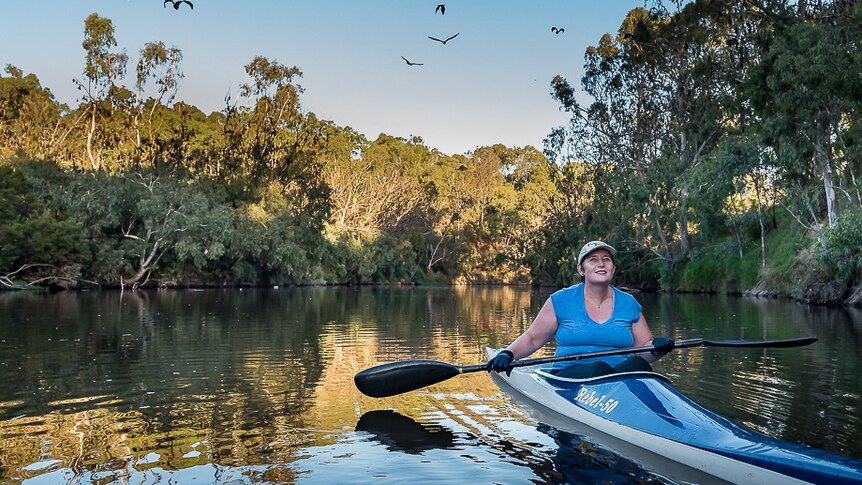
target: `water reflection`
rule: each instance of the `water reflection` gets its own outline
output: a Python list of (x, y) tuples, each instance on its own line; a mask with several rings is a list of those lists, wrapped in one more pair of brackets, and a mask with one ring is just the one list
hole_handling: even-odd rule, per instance
[(374, 439), (385, 445), (391, 451), (398, 451), (411, 454), (418, 454), (431, 449), (453, 449), (455, 444), (455, 435), (447, 429), (438, 425), (431, 425), (421, 424), (392, 410), (375, 410), (364, 413), (356, 424), (356, 431), (370, 433)]
[[(618, 480), (649, 481), (657, 477), (577, 435), (542, 426), (518, 408), (482, 372), (462, 375), (425, 389), (385, 399), (370, 399), (354, 389), (352, 375), (378, 363), (421, 358), (464, 364), (480, 363), (485, 345), (502, 346), (525, 330), (552, 289), (507, 288), (385, 288), (305, 288), (286, 290), (240, 290), (62, 293), (51, 295), (0, 292), (0, 426), (0, 481), (38, 478), (47, 483), (108, 480), (140, 481), (337, 482), (347, 473), (353, 483), (370, 483), (382, 477), (406, 481), (421, 476), (429, 481), (515, 483)], [(805, 307), (785, 302), (724, 297), (639, 295), (654, 332), (680, 338), (787, 338), (815, 334), (821, 341), (801, 349), (687, 349), (669, 354), (656, 366), (684, 393), (717, 412), (778, 438), (800, 442), (862, 459), (862, 384), (859, 380), (860, 311)]]
[[(517, 468), (519, 472), (509, 471), (509, 478), (503, 483), (516, 483), (519, 476), (533, 483), (563, 484), (572, 483), (669, 483), (669, 481), (606, 449), (548, 425), (530, 422), (528, 431), (507, 421), (500, 411), (470, 397), (464, 397), (465, 408), (446, 406), (440, 412), (424, 414), (420, 423), (391, 409), (369, 411), (362, 415), (356, 425), (356, 431), (370, 435), (372, 442), (379, 443), (389, 451), (403, 453), (417, 457), (408, 468), (413, 469), (417, 467), (416, 461), (433, 456), (440, 450), (453, 450), (459, 452), (448, 457), (444, 466), (457, 468), (472, 464), (488, 465), (501, 460)], [(443, 423), (461, 431), (455, 433)], [(477, 482), (478, 476), (469, 481)]]
[(637, 464), (574, 434), (559, 430), (546, 424), (540, 424), (537, 429), (553, 438), (558, 447), (557, 452), (552, 455), (552, 466), (548, 467), (552, 471), (547, 475), (555, 483), (598, 483), (607, 482), (609, 475), (616, 477), (612, 483), (674, 483), (671, 479), (649, 472)]

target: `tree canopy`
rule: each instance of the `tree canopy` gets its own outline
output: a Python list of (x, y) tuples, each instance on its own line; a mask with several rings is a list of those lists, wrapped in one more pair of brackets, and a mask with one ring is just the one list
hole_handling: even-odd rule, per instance
[[(685, 289), (696, 267), (756, 254), (753, 276), (740, 280), (728, 270), (728, 289), (742, 291), (760, 280), (796, 286), (829, 285), (841, 296), (853, 291), (862, 251), (852, 229), (861, 222), (860, 159), (862, 58), (858, 43), (862, 6), (848, 1), (789, 2), (784, 0), (696, 0), (688, 2), (653, 1), (626, 14), (617, 32), (604, 34), (584, 54), (585, 74), (577, 85), (559, 75), (550, 80), (550, 94), (571, 119), (549, 133), (542, 152), (533, 147), (489, 146), (450, 156), (426, 145), (419, 136), (407, 139), (381, 134), (375, 139), (318, 117), (302, 106), (301, 68), (259, 55), (244, 66), (247, 79), (219, 112), (208, 113), (175, 99), (183, 81), (182, 50), (154, 39), (131, 55), (118, 45), (112, 21), (93, 13), (84, 22), (80, 105), (71, 108), (59, 103), (34, 75), (8, 65), (0, 81), (0, 272), (5, 286), (22, 287), (33, 281), (88, 281), (110, 286), (128, 285), (485, 282), (568, 284), (578, 280), (573, 256), (584, 242), (601, 237), (620, 249), (620, 283), (647, 288)], [(770, 236), (781, 233), (780, 221), (789, 221), (800, 241), (792, 265), (781, 265)], [(823, 268), (818, 277), (799, 277), (799, 264)]]

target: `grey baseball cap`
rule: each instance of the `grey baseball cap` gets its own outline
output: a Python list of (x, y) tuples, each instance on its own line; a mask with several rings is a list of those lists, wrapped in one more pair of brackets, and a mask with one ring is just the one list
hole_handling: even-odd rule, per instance
[(616, 251), (613, 247), (602, 241), (596, 240), (586, 243), (581, 249), (578, 258), (578, 265), (582, 264), (583, 260), (592, 252), (599, 249), (605, 249), (609, 251), (614, 260), (616, 256)]

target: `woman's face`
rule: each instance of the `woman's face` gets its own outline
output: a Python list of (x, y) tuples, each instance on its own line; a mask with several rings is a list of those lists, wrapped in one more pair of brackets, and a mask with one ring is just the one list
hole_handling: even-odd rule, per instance
[(615, 267), (613, 259), (609, 251), (605, 249), (597, 249), (586, 256), (581, 264), (578, 268), (581, 273), (584, 277), (586, 282), (593, 283), (610, 283), (614, 275)]

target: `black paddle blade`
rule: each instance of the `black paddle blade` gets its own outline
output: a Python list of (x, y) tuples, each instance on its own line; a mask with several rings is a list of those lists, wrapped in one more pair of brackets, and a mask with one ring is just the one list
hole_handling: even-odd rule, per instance
[(459, 374), (460, 368), (452, 364), (431, 360), (413, 360), (383, 364), (363, 370), (355, 375), (354, 380), (356, 387), (365, 395), (377, 398), (391, 396), (414, 390), (446, 380)]
[(722, 340), (718, 341), (710, 340), (704, 340), (702, 344), (708, 346), (729, 347), (755, 347), (768, 348), (766, 347), (781, 348), (796, 347), (808, 345), (817, 341), (817, 337), (804, 337), (798, 338), (759, 341), (753, 340)]

